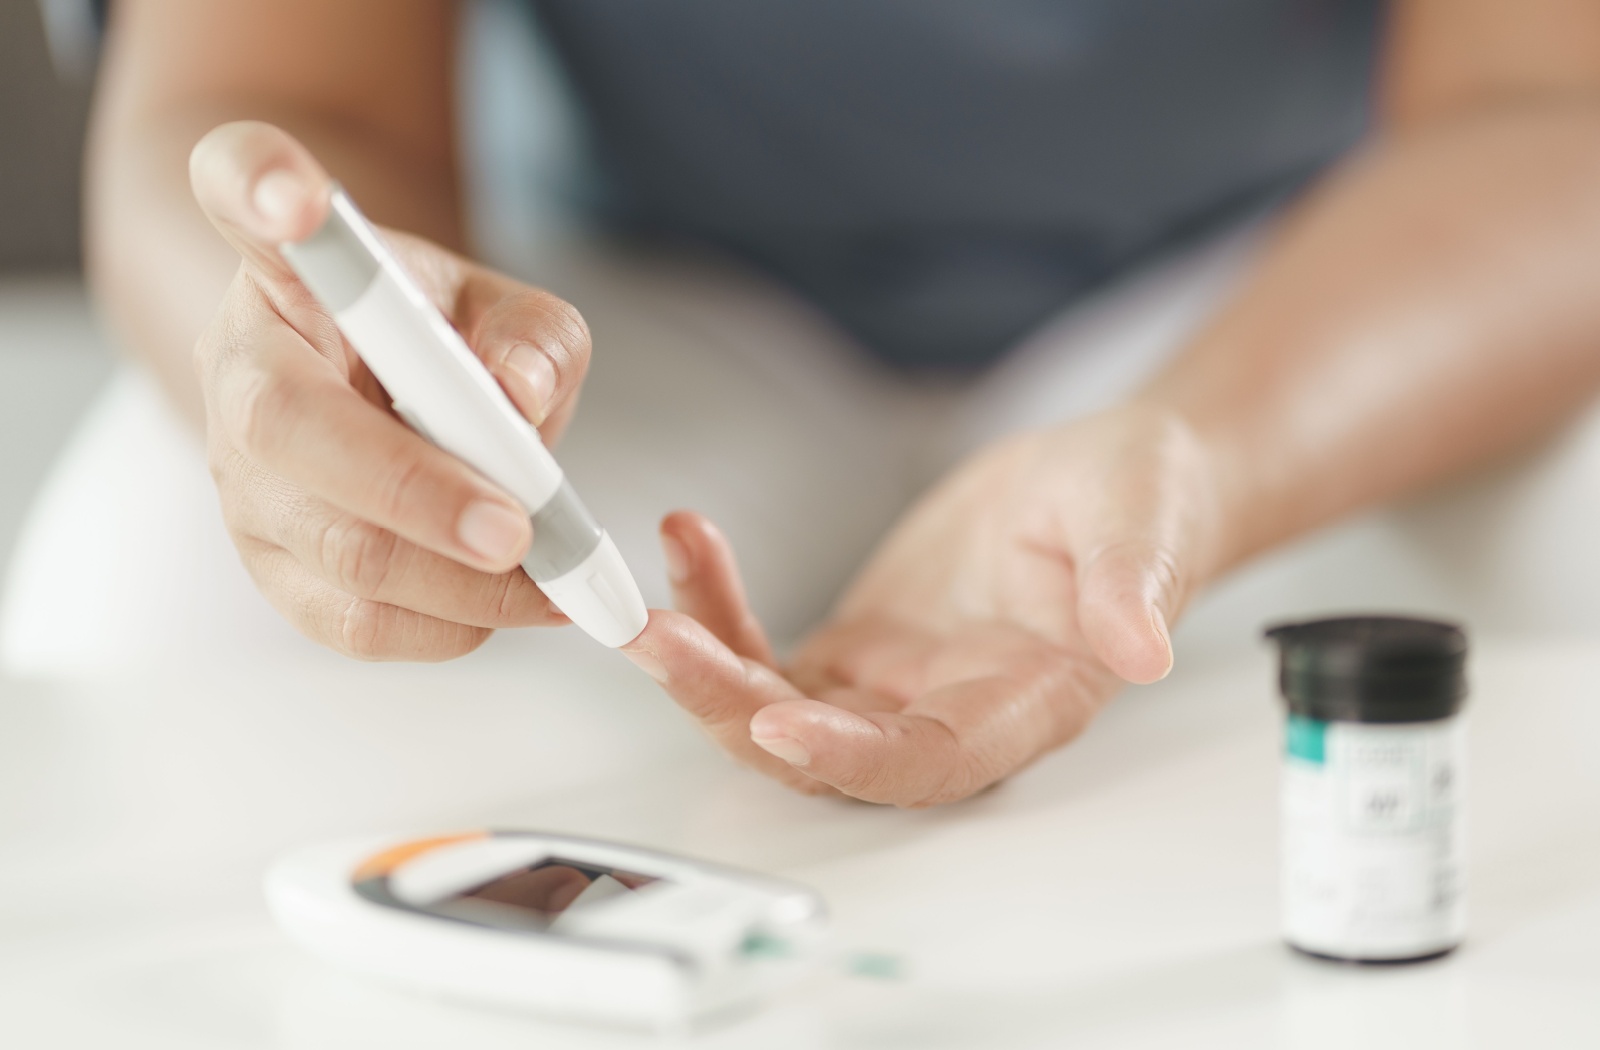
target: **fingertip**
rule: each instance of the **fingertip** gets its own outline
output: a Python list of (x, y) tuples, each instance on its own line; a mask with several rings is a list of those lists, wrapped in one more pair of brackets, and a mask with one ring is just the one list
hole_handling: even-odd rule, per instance
[(224, 124), (214, 128), (201, 137), (191, 149), (188, 163), (191, 187), (204, 204), (206, 199), (205, 195), (218, 180), (229, 153), (228, 146), (237, 137), (238, 129), (234, 124)]
[(663, 528), (660, 539), (669, 582), (675, 586), (681, 586), (688, 582), (693, 572), (693, 560), (687, 545), (672, 532)]
[(703, 516), (693, 511), (685, 509), (679, 509), (670, 512), (663, 517), (660, 526), (662, 532), (670, 531), (674, 532), (693, 527), (697, 520), (701, 520)]
[(717, 553), (713, 547), (708, 550), (707, 539), (714, 528), (707, 519), (695, 512), (677, 509), (663, 517), (658, 530), (670, 582), (677, 588), (689, 582), (707, 553), (714, 557)]
[(707, 516), (697, 511), (686, 509), (680, 509), (670, 513), (663, 518), (661, 527), (664, 532), (668, 531), (686, 542), (699, 546), (731, 550), (731, 545), (724, 532)]
[(1159, 608), (1152, 607), (1150, 611), (1151, 626), (1157, 640), (1159, 672), (1150, 681), (1162, 680), (1170, 673), (1174, 664), (1174, 653), (1169, 629), (1164, 616)]
[(519, 285), (495, 274), (480, 280), (477, 295), (490, 297), (469, 338), (474, 350), (500, 382), (520, 412), (535, 426), (561, 428), (575, 405), (591, 357), (588, 330), (576, 308), (548, 292)]
[(250, 202), (257, 221), (256, 232), (265, 239), (275, 242), (298, 242), (310, 237), (322, 224), (326, 217), (330, 192), (325, 180), (320, 182), (309, 177), (305, 173), (289, 168), (273, 168), (259, 175), (250, 192)]
[(1178, 590), (1179, 575), (1171, 559), (1157, 551), (1116, 544), (1085, 561), (1080, 579), (1079, 616), (1081, 627), (1094, 652), (1113, 673), (1133, 684), (1148, 684), (1166, 677), (1173, 664), (1173, 651), (1164, 607)]
[(637, 667), (659, 684), (665, 685), (669, 677), (668, 672), (664, 664), (653, 652), (645, 648), (632, 648), (624, 647), (619, 651)]
[(1084, 615), (1085, 633), (1097, 655), (1114, 674), (1132, 684), (1149, 684), (1165, 678), (1173, 666), (1173, 651), (1164, 619), (1157, 608), (1144, 607), (1135, 612), (1120, 614)]
[(676, 587), (691, 582), (691, 577), (703, 577), (709, 572), (714, 579), (718, 569), (726, 569), (732, 578), (737, 576), (736, 563), (731, 544), (723, 533), (709, 518), (695, 511), (679, 510), (670, 513), (662, 519), (659, 531), (670, 580)]
[(232, 226), (256, 239), (273, 244), (301, 240), (315, 232), (325, 218), (331, 195), (331, 183), (326, 173), (302, 145), (282, 129), (256, 120), (223, 124), (203, 136), (190, 153), (191, 188), (202, 207), (215, 222)]
[(737, 656), (725, 647), (694, 618), (673, 610), (651, 609), (644, 629), (633, 640), (618, 648), (626, 655), (646, 653), (662, 663), (664, 671), (684, 668), (710, 660), (719, 664), (737, 662)]
[(645, 628), (630, 641), (618, 647), (617, 651), (646, 673), (659, 684), (665, 685), (670, 675), (659, 653), (663, 645), (671, 643), (670, 626), (663, 624), (662, 610), (647, 610), (647, 620)]
[(645, 628), (631, 641), (620, 647), (624, 652), (653, 651), (664, 645), (682, 642), (692, 621), (687, 617), (670, 610), (648, 609), (648, 616)]
[(463, 547), (482, 561), (485, 567), (494, 572), (508, 571), (518, 565), (532, 542), (531, 524), (525, 511), (497, 499), (476, 498), (465, 507), (457, 520), (456, 537)]
[(536, 427), (540, 426), (550, 417), (556, 398), (558, 383), (556, 366), (546, 352), (528, 342), (520, 341), (511, 345), (500, 358), (495, 368), (496, 374), (525, 418)]
[(774, 653), (761, 625), (750, 608), (731, 544), (709, 519), (691, 511), (676, 511), (663, 518), (660, 528), (660, 539), (671, 584), (675, 608), (698, 621), (736, 654), (770, 666), (774, 664)]
[(691, 511), (679, 509), (670, 512), (663, 516), (658, 526), (658, 534), (665, 537), (670, 535), (682, 543), (693, 530), (695, 521), (698, 515)]
[(763, 738), (752, 735), (752, 742), (770, 754), (793, 766), (802, 768), (810, 764), (810, 752), (803, 742), (790, 737)]

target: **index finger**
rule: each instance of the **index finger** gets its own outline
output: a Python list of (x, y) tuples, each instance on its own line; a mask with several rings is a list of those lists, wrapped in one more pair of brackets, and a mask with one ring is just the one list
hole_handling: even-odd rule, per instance
[(770, 704), (805, 700), (802, 694), (772, 668), (736, 654), (692, 617), (666, 610), (651, 610), (646, 630), (620, 650), (654, 678), (726, 750), (741, 761), (801, 791), (814, 794), (828, 789), (752, 742), (750, 731), (751, 717)]
[(526, 510), (464, 462), (429, 444), (325, 367), (296, 330), (251, 312), (271, 309), (260, 301), (235, 310), (236, 326), (249, 336), (240, 346), (238, 334), (225, 335), (202, 363), (213, 433), (254, 463), (342, 510), (387, 529), (420, 546), (486, 572), (499, 573), (513, 568), (525, 553), (532, 534)]

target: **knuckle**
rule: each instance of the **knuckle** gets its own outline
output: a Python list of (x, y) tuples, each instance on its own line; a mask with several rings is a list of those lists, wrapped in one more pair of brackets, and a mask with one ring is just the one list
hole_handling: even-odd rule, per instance
[(210, 327), (192, 343), (190, 362), (194, 377), (199, 381), (203, 393), (208, 393), (215, 370), (214, 365), (216, 355), (216, 337)]
[(493, 619), (496, 624), (506, 624), (512, 622), (518, 602), (517, 597), (519, 589), (516, 585), (516, 572), (506, 572), (494, 577), (492, 603)]
[(1184, 577), (1177, 554), (1166, 543), (1155, 546), (1149, 553), (1148, 570), (1155, 585), (1158, 605), (1170, 615), (1179, 608), (1186, 596)]
[(245, 357), (252, 337), (262, 319), (263, 297), (259, 288), (251, 279), (246, 266), (241, 264), (211, 320), (192, 345), (192, 358), (196, 373), (207, 385), (220, 376), (227, 362)]
[(590, 329), (580, 311), (570, 303), (552, 296), (546, 307), (548, 321), (573, 364), (581, 367), (587, 360), (592, 344)]
[(939, 789), (913, 803), (904, 806), (901, 808), (920, 809), (954, 803), (991, 790), (1003, 783), (1005, 776), (972, 776), (953, 778)]
[(443, 660), (453, 659), (469, 654), (478, 648), (492, 636), (493, 629), (454, 624), (454, 629), (446, 644), (433, 654), (432, 659)]
[(1036, 752), (1028, 760), (1067, 744), (1084, 731), (1103, 705), (1116, 691), (1119, 681), (1113, 673), (1105, 669), (1086, 665), (1084, 661), (1063, 654), (1043, 670), (1037, 685), (1047, 699), (1039, 709), (1043, 728), (1035, 738)]
[(291, 425), (298, 397), (292, 385), (267, 372), (255, 371), (243, 379), (232, 421), (232, 428), (235, 444), (250, 457), (256, 459), (269, 459), (284, 445), (286, 432)]
[(963, 746), (961, 739), (949, 726), (939, 720), (930, 720), (929, 729), (943, 738), (943, 746), (936, 749), (920, 748), (930, 754), (943, 753), (945, 760), (937, 763), (920, 789), (898, 804), (903, 808), (922, 809), (966, 798), (999, 775), (993, 771), (995, 756), (984, 751)]
[(214, 441), (208, 443), (207, 464), (217, 492), (219, 506), (224, 523), (230, 533), (236, 536), (254, 531), (259, 518), (258, 510), (262, 501), (258, 486), (252, 483), (252, 472), (237, 451), (222, 442)]
[[(287, 596), (288, 590), (284, 584), (281, 571), (275, 564), (276, 549), (230, 526), (230, 535), (242, 564), (260, 591), (270, 599), (275, 599), (279, 596)], [(290, 602), (285, 614), (303, 629), (304, 620), (295, 614), (293, 607), (294, 603)]]
[(199, 385), (203, 399), (209, 409), (215, 409), (216, 394), (225, 376), (227, 362), (238, 359), (239, 325), (236, 317), (237, 309), (234, 303), (236, 293), (231, 287), (226, 297), (209, 323), (191, 345), (190, 362), (193, 374)]
[(990, 781), (984, 777), (958, 773), (952, 773), (941, 778), (933, 783), (929, 790), (907, 801), (900, 803), (900, 808), (913, 809), (925, 809), (961, 800), (983, 789)]
[(427, 470), (422, 460), (413, 454), (393, 458), (378, 475), (375, 494), (376, 506), (391, 521), (404, 517), (411, 506), (417, 489), (423, 484), (427, 476)]
[(491, 630), (438, 620), (405, 611), (370, 599), (354, 597), (344, 604), (338, 616), (333, 646), (344, 655), (370, 662), (397, 660), (442, 661), (462, 656), (479, 647), (492, 634)]
[(848, 795), (870, 801), (882, 801), (892, 796), (892, 775), (890, 763), (878, 761), (857, 763), (839, 770), (829, 778), (833, 784)]
[(334, 646), (343, 654), (359, 660), (376, 661), (391, 658), (397, 650), (394, 625), (390, 607), (366, 598), (353, 597), (338, 613)]
[(255, 526), (255, 516), (246, 501), (233, 494), (222, 492), (219, 501), (219, 507), (225, 528), (236, 539), (241, 536), (252, 535), (259, 531)]
[(398, 539), (393, 533), (365, 521), (347, 515), (338, 517), (323, 532), (321, 556), (333, 583), (341, 589), (361, 598), (374, 598), (381, 593), (395, 567)]
[(1181, 560), (1171, 544), (1158, 539), (1140, 538), (1127, 538), (1113, 541), (1093, 551), (1085, 561), (1086, 570), (1103, 574), (1123, 590), (1152, 588), (1158, 601), (1172, 601), (1182, 596), (1184, 577)]
[(528, 600), (530, 596), (525, 589), (533, 585), (522, 582), (528, 579), (519, 569), (493, 576), (492, 591), (488, 604), (491, 623), (497, 626), (513, 626), (528, 621)]
[(222, 440), (213, 427), (208, 426), (206, 454), (208, 471), (215, 485), (226, 502), (234, 479), (238, 454), (226, 441)]
[(800, 794), (809, 797), (816, 797), (838, 793), (836, 789), (827, 784), (809, 777), (784, 776), (781, 780), (786, 786)]

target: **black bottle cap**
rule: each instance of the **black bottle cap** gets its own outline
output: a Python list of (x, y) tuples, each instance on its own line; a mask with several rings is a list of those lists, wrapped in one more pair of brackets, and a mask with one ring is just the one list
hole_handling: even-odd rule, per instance
[(1361, 616), (1278, 625), (1266, 630), (1266, 637), (1278, 644), (1280, 652), (1280, 686), (1291, 712), (1318, 720), (1381, 723), (1425, 722), (1451, 717), (1459, 711), (1466, 693), (1465, 668), (1467, 640), (1460, 626), (1443, 622), (1388, 616)]

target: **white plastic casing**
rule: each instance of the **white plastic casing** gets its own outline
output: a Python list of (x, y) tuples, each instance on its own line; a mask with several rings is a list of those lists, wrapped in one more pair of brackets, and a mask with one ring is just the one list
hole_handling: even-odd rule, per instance
[(544, 505), (561, 485), (564, 474), (531, 425), (519, 413), (490, 374), (446, 320), (407, 278), (403, 284), (391, 267), (385, 265), (357, 301), (334, 314), (340, 328), (391, 397), (399, 414), (433, 443), (465, 461), (511, 493), (531, 514)]
[(1466, 754), (1463, 717), (1416, 723), (1305, 722), (1318, 740), (1316, 748), (1286, 754), (1281, 784), (1283, 829), (1281, 906), (1286, 940), (1302, 950), (1336, 958), (1369, 961), (1414, 959), (1449, 950), (1460, 944), (1466, 931), (1464, 801)]
[[(558, 1017), (657, 1030), (681, 1030), (708, 1015), (748, 1008), (811, 973), (823, 943), (825, 920), (820, 898), (803, 887), (622, 846), (554, 836), (486, 838), (424, 857), (413, 877), (399, 874), (392, 882), (414, 897), (444, 896), (550, 856), (656, 876), (671, 881), (566, 912), (548, 932), (493, 929), (378, 904), (355, 892), (351, 874), (375, 853), (405, 841), (393, 839), (339, 843), (301, 850), (275, 863), (264, 880), (268, 906), (276, 922), (297, 943), (335, 964), (419, 991), (482, 1004)], [(784, 938), (800, 949), (792, 958), (743, 957), (737, 947), (757, 928)]]
[[(562, 485), (563, 473), (538, 436), (456, 332), (409, 281), (400, 281), (392, 266), (384, 266), (360, 298), (335, 315), (338, 324), (394, 400), (397, 413), (433, 443), (457, 456), (509, 491), (532, 515), (545, 505)], [(573, 622), (607, 647), (618, 647), (634, 639), (646, 626), (648, 615), (637, 585), (610, 536), (606, 534), (582, 564), (556, 579), (538, 582), (543, 591)]]
[(564, 575), (537, 584), (562, 612), (602, 644), (614, 648), (632, 641), (646, 626), (648, 615), (636, 585), (609, 533), (602, 533), (599, 543), (585, 560)]
[[(526, 421), (472, 350), (405, 271), (342, 189), (333, 194), (326, 226), (305, 243), (283, 245), (284, 257), (333, 316), (340, 329), (387, 392), (397, 413), (424, 438), (465, 462), (510, 493), (534, 517), (563, 486), (564, 474), (533, 426)], [(584, 562), (551, 581), (534, 579), (552, 600), (578, 627), (613, 648), (634, 639), (646, 625), (648, 615), (635, 581), (610, 538), (602, 533), (596, 547), (578, 549)], [(600, 589), (593, 594), (582, 589), (591, 580)], [(574, 540), (595, 542), (592, 532)]]

